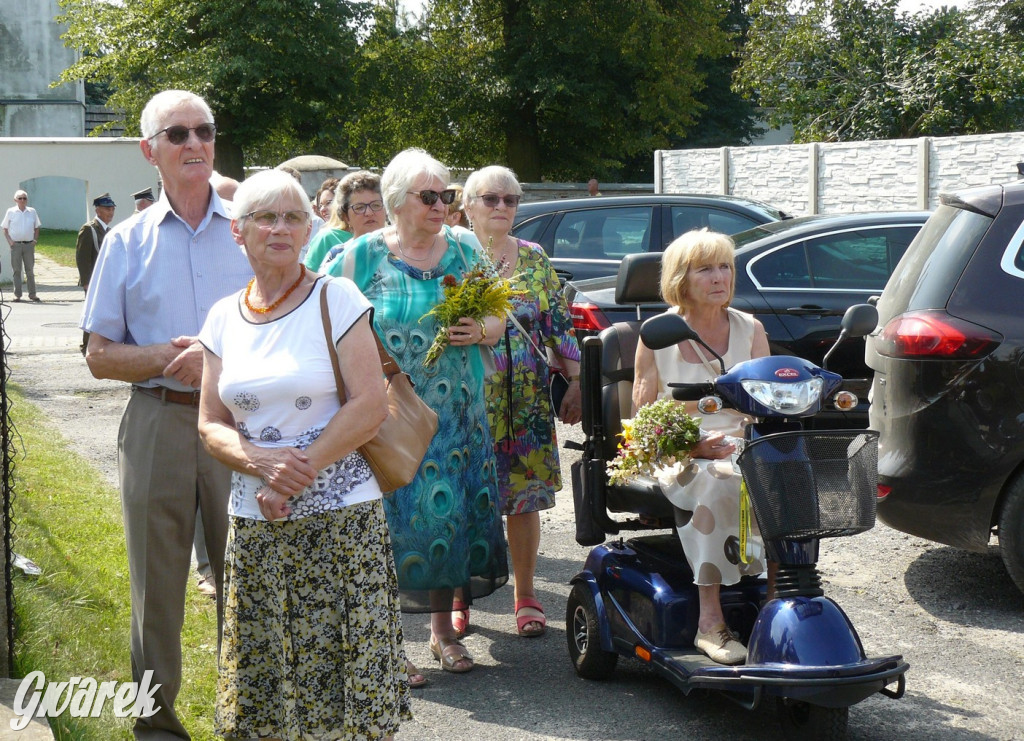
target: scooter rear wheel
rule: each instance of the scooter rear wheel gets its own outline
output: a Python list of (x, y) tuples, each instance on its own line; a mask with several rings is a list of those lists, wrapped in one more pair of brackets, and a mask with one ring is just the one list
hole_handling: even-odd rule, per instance
[(578, 676), (586, 679), (599, 680), (609, 678), (614, 672), (619, 654), (603, 650), (600, 643), (598, 618), (595, 601), (589, 587), (583, 583), (576, 583), (571, 591), (567, 603), (566, 619), (568, 650)]
[(819, 741), (842, 741), (847, 738), (849, 707), (838, 708), (817, 706), (801, 701), (784, 698), (777, 698), (776, 706), (779, 719), (784, 732), (789, 738)]

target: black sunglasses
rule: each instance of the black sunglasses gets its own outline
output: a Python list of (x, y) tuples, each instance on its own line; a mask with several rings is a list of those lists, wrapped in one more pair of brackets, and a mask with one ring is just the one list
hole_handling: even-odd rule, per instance
[(511, 208), (516, 208), (520, 202), (522, 196), (516, 195), (509, 195), (501, 196), (494, 194), (486, 194), (477, 197), (489, 208), (494, 208), (498, 206), (499, 202), (503, 202), (506, 207)]
[(408, 191), (407, 194), (417, 195), (423, 204), (428, 206), (432, 206), (440, 199), (443, 204), (448, 205), (454, 201), (456, 196), (456, 191), (453, 189), (447, 189), (440, 192), (429, 190), (424, 190), (417, 192)]
[(187, 127), (183, 125), (176, 125), (168, 127), (147, 138), (151, 140), (163, 133), (166, 133), (168, 141), (174, 145), (180, 145), (185, 143), (189, 137), (189, 133), (194, 131), (198, 139), (202, 142), (207, 143), (213, 141), (216, 133), (216, 126), (212, 123), (205, 123), (195, 127)]

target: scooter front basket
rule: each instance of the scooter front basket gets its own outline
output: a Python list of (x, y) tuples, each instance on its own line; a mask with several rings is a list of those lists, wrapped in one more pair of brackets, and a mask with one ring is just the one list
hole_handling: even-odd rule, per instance
[(803, 430), (768, 435), (748, 442), (738, 460), (762, 536), (766, 540), (796, 540), (851, 535), (870, 529), (876, 520), (878, 433), (873, 431), (809, 431)]

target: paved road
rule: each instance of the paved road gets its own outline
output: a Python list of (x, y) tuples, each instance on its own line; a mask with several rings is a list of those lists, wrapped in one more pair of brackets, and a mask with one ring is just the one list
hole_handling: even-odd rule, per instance
[[(850, 739), (928, 741), (935, 739), (1024, 739), (1021, 687), (1024, 682), (1024, 598), (1014, 588), (995, 554), (968, 554), (878, 527), (862, 536), (830, 542), (821, 564), (829, 590), (856, 623), (869, 654), (904, 653), (911, 664), (906, 698), (898, 702), (872, 697), (851, 710)], [(548, 634), (533, 640), (516, 636), (510, 586), (474, 604), (467, 644), (478, 664), (469, 675), (443, 674), (429, 658), (427, 616), (405, 616), (410, 657), (426, 671), (431, 683), (415, 694), (413, 722), (403, 726), (398, 740), (517, 741), (611, 739), (782, 739), (768, 708), (746, 711), (718, 696), (683, 696), (636, 661), (621, 661), (614, 679), (602, 683), (577, 679), (567, 658), (564, 613), (569, 580), (579, 569), (587, 551), (574, 543), (571, 495), (564, 492), (555, 508), (542, 514), (542, 537), (537, 588), (549, 615)], [(75, 327), (81, 308), (82, 292), (74, 286), (74, 273), (39, 257), (36, 270), (43, 304), (2, 304), (14, 382), (23, 385), (33, 401), (60, 423), (68, 438), (116, 484), (115, 438), (125, 393), (123, 384), (96, 381), (89, 375), (77, 349), (81, 334)], [(579, 434), (562, 428), (562, 436)], [(564, 466), (575, 453), (564, 454)]]

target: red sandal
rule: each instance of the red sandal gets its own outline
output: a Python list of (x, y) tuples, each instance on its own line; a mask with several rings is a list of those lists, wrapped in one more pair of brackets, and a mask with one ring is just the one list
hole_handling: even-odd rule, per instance
[(452, 624), (455, 631), (455, 637), (460, 639), (468, 632), (470, 615), (470, 607), (459, 598), (454, 598), (452, 605)]
[[(515, 612), (518, 634), (523, 637), (537, 637), (543, 635), (546, 630), (546, 618), (541, 605), (535, 598), (527, 597), (515, 601)], [(525, 629), (531, 624), (539, 624), (541, 628), (529, 630)]]

